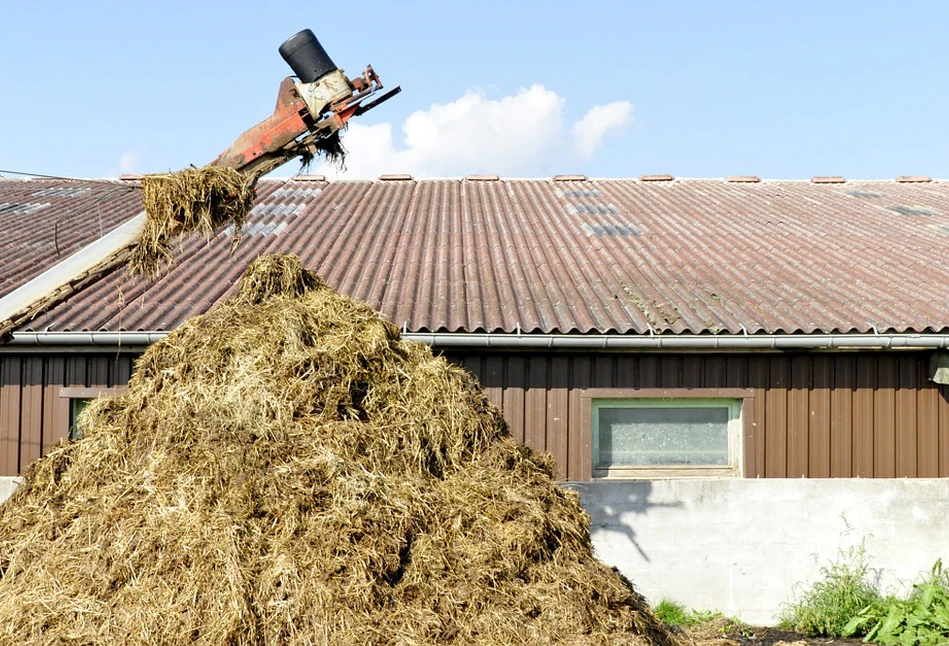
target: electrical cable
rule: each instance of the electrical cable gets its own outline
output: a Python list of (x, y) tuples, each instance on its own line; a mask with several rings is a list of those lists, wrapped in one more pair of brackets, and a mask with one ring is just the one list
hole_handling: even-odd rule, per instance
[(114, 181), (91, 179), (85, 179), (79, 178), (32, 173), (9, 170), (4, 169), (0, 169), (0, 175), (4, 174), (43, 178), (44, 179), (51, 179), (86, 182), (108, 185), (112, 187), (121, 187), (129, 190), (140, 189), (142, 186), (131, 184), (118, 184)]

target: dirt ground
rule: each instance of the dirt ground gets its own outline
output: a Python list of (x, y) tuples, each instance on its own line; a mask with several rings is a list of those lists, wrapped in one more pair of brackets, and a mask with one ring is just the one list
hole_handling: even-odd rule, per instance
[(720, 618), (699, 624), (683, 631), (686, 643), (692, 642), (697, 646), (854, 646), (864, 644), (863, 640), (822, 637), (805, 637), (796, 633), (770, 627), (751, 626), (727, 619)]

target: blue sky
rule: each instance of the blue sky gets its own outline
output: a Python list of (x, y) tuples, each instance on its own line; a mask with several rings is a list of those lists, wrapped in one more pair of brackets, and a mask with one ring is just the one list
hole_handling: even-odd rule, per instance
[[(211, 161), (242, 132), (270, 114), (280, 80), (291, 73), (275, 50), (285, 38), (305, 27), (313, 29), (337, 64), (353, 75), (371, 62), (388, 85), (401, 84), (404, 93), (358, 120), (344, 140), (350, 146), (350, 174), (408, 171), (420, 176), (454, 176), (483, 171), (528, 178), (578, 172), (597, 177), (630, 177), (652, 172), (699, 178), (751, 173), (768, 178), (803, 178), (836, 173), (851, 178), (888, 178), (909, 173), (949, 178), (949, 4), (945, 2), (723, 2), (493, 1), (455, 3), (426, 1), (333, 3), (207, 2), (0, 2), (0, 169), (86, 177), (165, 171)], [(297, 168), (289, 165), (277, 174), (292, 174)]]

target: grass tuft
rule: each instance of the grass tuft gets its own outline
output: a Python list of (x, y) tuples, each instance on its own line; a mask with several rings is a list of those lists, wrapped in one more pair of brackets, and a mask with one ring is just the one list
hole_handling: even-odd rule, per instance
[(864, 544), (845, 551), (841, 551), (838, 560), (821, 569), (821, 578), (808, 588), (795, 590), (795, 598), (787, 604), (779, 617), (779, 626), (810, 636), (843, 636), (848, 623), (863, 610), (882, 601), (882, 596), (872, 579)]
[(685, 605), (667, 598), (663, 598), (653, 609), (654, 615), (661, 621), (670, 626), (689, 627), (723, 617), (722, 613), (715, 611), (689, 609)]

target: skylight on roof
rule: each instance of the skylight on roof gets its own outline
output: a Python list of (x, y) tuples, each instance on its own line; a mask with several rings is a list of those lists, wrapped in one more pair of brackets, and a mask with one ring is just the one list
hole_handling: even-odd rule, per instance
[(599, 189), (559, 190), (558, 188), (557, 192), (562, 197), (573, 197), (577, 198), (596, 197), (601, 197), (602, 193)]
[(50, 206), (50, 203), (0, 203), (0, 214), (25, 214), (32, 213)]
[(619, 210), (613, 205), (581, 204), (577, 205), (573, 204), (567, 204), (567, 211), (572, 214), (608, 215), (609, 214), (615, 215), (619, 214)]
[(936, 215), (936, 212), (930, 209), (923, 207), (914, 207), (903, 205), (895, 205), (886, 207), (889, 210), (905, 215), (914, 215), (929, 216)]
[(594, 235), (599, 237), (608, 236), (612, 237), (616, 236), (627, 237), (631, 236), (635, 237), (639, 237), (643, 234), (635, 225), (629, 224), (599, 223), (590, 224), (584, 223), (580, 227), (588, 237)]
[[(242, 237), (255, 236), (265, 236), (269, 235), (278, 236), (285, 230), (288, 225), (284, 220), (280, 222), (262, 223), (248, 224), (243, 227), (241, 233)], [(234, 234), (234, 225), (230, 225), (224, 230), (225, 236), (232, 237)]]
[(258, 204), (253, 207), (249, 214), (251, 217), (272, 216), (282, 217), (301, 214), (305, 211), (306, 205), (301, 202), (296, 204)]
[(284, 187), (276, 190), (271, 194), (271, 198), (285, 198), (289, 197), (294, 198), (303, 198), (312, 197), (318, 195), (322, 192), (322, 188), (290, 188)]
[(71, 197), (90, 192), (93, 189), (86, 187), (54, 187), (40, 190), (31, 194), (31, 197)]
[(882, 198), (887, 196), (884, 194), (875, 192), (859, 190), (849, 190), (843, 192), (854, 197), (865, 198)]

